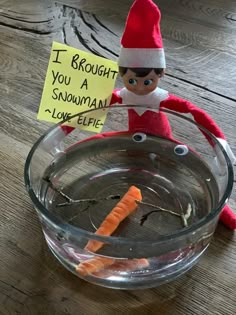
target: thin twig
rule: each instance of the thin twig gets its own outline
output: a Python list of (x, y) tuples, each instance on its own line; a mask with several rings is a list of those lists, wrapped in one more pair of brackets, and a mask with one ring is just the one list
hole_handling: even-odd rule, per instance
[(142, 216), (140, 220), (140, 225), (142, 226), (144, 223), (152, 213), (159, 212), (163, 211), (159, 209), (160, 210), (153, 210)]
[(181, 217), (184, 228), (185, 227), (189, 226), (188, 225), (188, 223), (184, 214), (181, 214)]
[(149, 215), (155, 212), (165, 212), (176, 216), (180, 218), (182, 222), (184, 227), (187, 227), (188, 225), (188, 221), (187, 221), (190, 217), (193, 209), (192, 208), (190, 203), (189, 202), (188, 207), (185, 215), (183, 212), (183, 209), (181, 205), (181, 207), (182, 213), (180, 214), (175, 212), (171, 210), (165, 209), (161, 207), (154, 205), (153, 204), (137, 200), (134, 201), (138, 203), (138, 204), (145, 205), (156, 209), (158, 210), (154, 210), (150, 211), (142, 216), (140, 220), (140, 225), (143, 225), (146, 220), (148, 219)]
[(173, 211), (166, 209), (163, 208), (156, 205), (155, 205), (141, 201), (137, 200), (136, 201), (135, 199), (136, 203), (143, 205), (146, 205), (153, 208), (157, 209), (158, 210), (153, 210), (147, 213), (141, 217), (140, 222), (141, 227), (144, 223), (152, 213), (159, 212), (163, 212), (168, 213), (175, 216), (181, 217), (181, 215), (177, 213), (176, 213)]
[(84, 203), (84, 202), (92, 204), (96, 203), (100, 201), (107, 200), (111, 200), (120, 199), (120, 195), (110, 195), (106, 197), (92, 198), (85, 199), (81, 199), (75, 200), (71, 198), (62, 191), (53, 185), (53, 184), (49, 178), (50, 177), (44, 177), (43, 180), (47, 182), (49, 185), (49, 187), (59, 194), (64, 198), (65, 198), (67, 202), (58, 204), (57, 203), (56, 207), (61, 207), (68, 206), (76, 204)]
[(185, 215), (184, 212), (181, 216), (184, 227), (188, 227), (188, 220), (190, 217), (193, 209), (190, 203), (189, 202)]
[(43, 180), (47, 182), (49, 185), (49, 187), (59, 194), (65, 199), (66, 199), (67, 202), (70, 202), (74, 199), (72, 199), (67, 195), (59, 189), (53, 185), (53, 184), (49, 178), (47, 177), (43, 178)]
[(179, 206), (181, 210), (181, 212), (180, 216), (182, 221), (183, 227), (187, 227), (188, 225), (188, 223), (185, 217), (185, 216), (181, 202), (180, 203), (179, 199), (177, 199)]
[(135, 202), (142, 205), (146, 205), (156, 209), (163, 212), (166, 212), (173, 215), (180, 217), (181, 215), (171, 210), (166, 209), (159, 206), (144, 202), (143, 201), (135, 200)]
[(110, 195), (106, 197), (105, 197), (86, 199), (80, 199), (76, 200), (70, 199), (70, 202), (62, 203), (56, 205), (56, 207), (60, 207), (69, 206), (86, 202), (92, 204), (96, 203), (100, 201), (107, 200), (111, 200), (120, 199), (120, 195)]
[(191, 204), (189, 203), (186, 211), (185, 218), (187, 220), (190, 218), (192, 211), (193, 210)]
[(142, 226), (144, 223), (152, 213), (159, 212), (163, 212), (168, 213), (172, 215), (180, 217), (184, 227), (186, 227), (188, 226), (188, 222), (187, 221), (191, 215), (192, 209), (191, 204), (188, 204), (188, 207), (185, 215), (183, 212), (182, 205), (181, 207), (182, 213), (180, 214), (175, 212), (171, 210), (166, 209), (159, 206), (148, 203), (141, 201), (136, 200), (135, 199), (136, 203), (146, 205), (156, 209), (158, 210), (153, 210), (142, 216), (140, 220), (140, 225)]

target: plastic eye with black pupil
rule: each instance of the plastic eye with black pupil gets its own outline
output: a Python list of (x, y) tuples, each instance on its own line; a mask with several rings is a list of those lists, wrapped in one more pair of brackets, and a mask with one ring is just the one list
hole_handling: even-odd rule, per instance
[(185, 145), (177, 145), (174, 149), (174, 153), (177, 155), (182, 156), (186, 155), (189, 151), (188, 147)]
[(132, 139), (136, 142), (142, 142), (146, 140), (146, 134), (142, 133), (135, 133), (132, 138), (134, 138)]

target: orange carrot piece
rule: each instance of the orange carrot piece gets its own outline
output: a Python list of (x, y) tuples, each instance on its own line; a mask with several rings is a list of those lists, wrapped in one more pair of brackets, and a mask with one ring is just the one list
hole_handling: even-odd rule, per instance
[(118, 262), (117, 263), (115, 259), (103, 257), (95, 257), (93, 258), (83, 262), (78, 265), (77, 264), (76, 271), (82, 276), (87, 276), (92, 274), (96, 272), (99, 272), (110, 266), (109, 271), (115, 271), (128, 272), (136, 270), (140, 270), (149, 266), (149, 264), (148, 260), (144, 258), (129, 260)]
[[(95, 234), (107, 236), (110, 236), (124, 219), (137, 208), (137, 204), (135, 200), (141, 201), (142, 199), (141, 191), (135, 186), (131, 186), (128, 191), (118, 203), (107, 216), (102, 223), (98, 229)], [(116, 260), (112, 258), (102, 257), (98, 256), (80, 263), (76, 266), (76, 270), (80, 275), (85, 276), (90, 275), (103, 269), (114, 264)], [(126, 263), (125, 267), (131, 269), (141, 269), (149, 265), (148, 261), (145, 259), (138, 259)], [(103, 243), (95, 240), (90, 240), (86, 245), (85, 249), (92, 252), (95, 252), (103, 246)]]
[(94, 257), (94, 258), (87, 260), (83, 262), (76, 266), (76, 271), (82, 276), (86, 276), (94, 273), (95, 272), (102, 270), (108, 266), (112, 265), (113, 264), (115, 260), (111, 258), (101, 257)]
[[(132, 212), (137, 208), (137, 203), (134, 201), (137, 200), (141, 201), (142, 199), (141, 191), (136, 187), (135, 186), (131, 186), (128, 191), (118, 203), (106, 217), (100, 226), (95, 233), (96, 234), (98, 235), (109, 236), (114, 232), (122, 221)], [(96, 252), (98, 250), (103, 246), (103, 242), (98, 241), (94, 240), (89, 240), (85, 248), (87, 250), (92, 252)]]
[(136, 270), (140, 270), (149, 266), (149, 263), (147, 259), (143, 258), (138, 258), (140, 259), (134, 259), (114, 262), (111, 267), (111, 270), (116, 270), (124, 272), (127, 272)]

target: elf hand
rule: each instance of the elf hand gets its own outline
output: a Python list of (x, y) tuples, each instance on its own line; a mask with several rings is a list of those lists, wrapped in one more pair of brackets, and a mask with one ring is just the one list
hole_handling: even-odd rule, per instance
[[(230, 229), (232, 230), (236, 230), (236, 214), (227, 204), (222, 210), (219, 219), (222, 223)], [(217, 139), (220, 143), (226, 152), (229, 158), (233, 165), (235, 165), (236, 163), (236, 158), (226, 140), (221, 138), (217, 138)], [(215, 149), (217, 157), (216, 158), (216, 163), (218, 173), (221, 169), (221, 171), (225, 170), (225, 160), (221, 151), (219, 147), (216, 148), (218, 149)], [(219, 175), (223, 175), (225, 174), (221, 174)]]
[(236, 157), (233, 153), (229, 145), (226, 140), (221, 138), (217, 138), (217, 139), (220, 143), (226, 152), (230, 160), (233, 165), (236, 165)]
[[(214, 159), (214, 164), (211, 166), (213, 166), (216, 173), (217, 174), (220, 176), (225, 176), (227, 171), (225, 158), (221, 149), (219, 146), (220, 145), (215, 144), (214, 146), (214, 150), (216, 155)], [(233, 165), (235, 165), (236, 163), (236, 158), (231, 149), (229, 145), (226, 140), (221, 138), (217, 138), (217, 139), (222, 146), (228, 156), (228, 157)]]

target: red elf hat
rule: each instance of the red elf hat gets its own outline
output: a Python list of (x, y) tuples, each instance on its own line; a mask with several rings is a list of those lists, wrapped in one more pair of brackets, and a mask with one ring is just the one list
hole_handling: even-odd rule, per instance
[(121, 40), (121, 49), (118, 62), (119, 66), (131, 68), (166, 68), (165, 58), (160, 27), (161, 14), (159, 8), (154, 4), (152, 0), (135, 0), (128, 15), (126, 22), (125, 30)]

